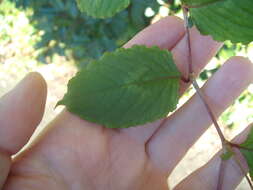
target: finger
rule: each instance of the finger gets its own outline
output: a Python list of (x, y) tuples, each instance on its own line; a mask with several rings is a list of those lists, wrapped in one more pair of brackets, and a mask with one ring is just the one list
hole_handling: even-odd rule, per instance
[(7, 178), (10, 168), (11, 163), (11, 159), (10, 155), (4, 152), (1, 152), (0, 150), (0, 188), (1, 190)]
[(129, 48), (135, 44), (149, 46), (147, 47), (153, 46), (157, 46), (163, 49), (167, 49), (171, 50), (184, 35), (184, 29), (183, 20), (178, 17), (173, 16), (169, 16), (151, 25), (143, 30), (139, 33), (132, 39), (124, 45), (125, 48)]
[(28, 140), (32, 134), (34, 130), (41, 120), (44, 112), (45, 103), (46, 99), (46, 84), (43, 78), (39, 74), (35, 73), (32, 73), (25, 77), (22, 82), (17, 85), (14, 89), (0, 99), (0, 124), (1, 122), (0, 131), (0, 150), (7, 152), (11, 155), (17, 153), (24, 145)]
[[(191, 43), (194, 66), (193, 68), (197, 75), (201, 70), (210, 60), (217, 52), (221, 45), (221, 43), (215, 42), (211, 37), (207, 36), (203, 36), (194, 28), (190, 30), (192, 45)], [(126, 45), (129, 47), (134, 44), (143, 44), (147, 43), (150, 47), (152, 45), (149, 40), (152, 39), (153, 45), (157, 45), (160, 47), (164, 47), (165, 42), (167, 43), (171, 41), (165, 36), (169, 34), (172, 35), (165, 30), (159, 31), (163, 28), (173, 28), (171, 22), (172, 22), (174, 26), (176, 17), (169, 17), (160, 21), (161, 23), (154, 24), (149, 27), (134, 38)], [(164, 120), (162, 119), (155, 122), (133, 128), (123, 129), (122, 132), (128, 135), (141, 143), (146, 143), (148, 140), (162, 123)], [(188, 65), (187, 60), (187, 40), (185, 35), (176, 45), (172, 42), (174, 48), (172, 50), (173, 56), (176, 64), (181, 72), (185, 73), (187, 70), (186, 66)], [(182, 94), (189, 85), (181, 82), (180, 94)], [(181, 22), (177, 24), (178, 28), (180, 24), (180, 30), (184, 31), (182, 20), (178, 20)], [(176, 37), (172, 36), (171, 35), (169, 39)], [(165, 41), (164, 43), (162, 41), (165, 37)], [(177, 36), (178, 39), (181, 36)], [(170, 47), (166, 46), (170, 49)]]
[(3, 185), (9, 172), (10, 167), (11, 163), (11, 156), (20, 150), (28, 140), (32, 134), (35, 128), (40, 121), (43, 115), (46, 96), (46, 85), (44, 81), (41, 76), (35, 73), (29, 75), (19, 84), (10, 92), (4, 96), (0, 100), (0, 161), (0, 190)]
[[(199, 97), (195, 95), (184, 105), (165, 121), (163, 125), (150, 140), (147, 146), (147, 150), (153, 161), (158, 167), (165, 171), (171, 172), (188, 150), (205, 131), (210, 126), (212, 122), (202, 102)], [(212, 110), (217, 117), (228, 107), (253, 80), (253, 66), (248, 59), (240, 57), (233, 57), (224, 64), (220, 70), (210, 79), (208, 81), (202, 89), (203, 93), (206, 95), (206, 99), (211, 107)]]
[[(220, 159), (221, 151), (215, 155), (209, 162), (194, 172), (176, 186), (175, 190), (201, 189), (210, 190), (216, 189), (217, 187), (219, 173), (221, 158)], [(231, 159), (227, 161), (226, 162), (226, 166), (224, 170), (223, 190), (231, 190), (236, 188), (241, 181), (244, 176), (242, 172), (237, 164), (234, 160), (235, 159)], [(246, 139), (247, 135), (249, 132), (252, 125), (251, 125), (242, 133), (234, 139), (234, 142), (238, 143), (242, 143)], [(240, 158), (241, 162), (246, 170), (247, 172), (247, 165), (245, 161), (238, 151), (236, 152), (240, 154), (236, 157)]]
[[(190, 30), (191, 47), (192, 61), (192, 68), (196, 76), (197, 75), (201, 72), (201, 71), (214, 56), (215, 56), (222, 45), (222, 43), (214, 41), (211, 36), (204, 36), (200, 34), (198, 30), (194, 27)], [(189, 73), (188, 69), (189, 65), (188, 56), (188, 46), (187, 44), (188, 42), (186, 34), (184, 37), (172, 50), (173, 57), (175, 61), (178, 68), (182, 74), (183, 76), (187, 77)], [(180, 88), (180, 90), (181, 94), (189, 87), (190, 83), (185, 83), (181, 81)]]
[[(90, 175), (90, 172), (97, 171), (97, 168), (94, 170), (94, 166), (99, 167), (105, 163), (96, 161), (101, 160), (101, 156), (107, 149), (108, 136), (101, 133), (108, 133), (100, 126), (83, 120), (77, 116), (70, 113), (66, 110), (63, 110), (57, 117), (50, 122), (48, 126), (44, 127), (36, 137), (29, 145), (26, 149), (16, 156), (13, 160), (10, 176), (4, 186), (4, 190), (19, 190), (21, 187), (31, 189), (40, 189), (46, 185), (48, 189), (65, 189), (73, 184), (73, 181), (79, 181), (80, 179), (82, 185), (89, 184), (90, 186), (89, 176), (86, 182), (86, 177)], [(82, 177), (77, 179), (78, 176), (85, 176), (85, 178)], [(96, 176), (97, 172), (95, 174), (91, 176)], [(94, 159), (96, 163), (93, 163)]]

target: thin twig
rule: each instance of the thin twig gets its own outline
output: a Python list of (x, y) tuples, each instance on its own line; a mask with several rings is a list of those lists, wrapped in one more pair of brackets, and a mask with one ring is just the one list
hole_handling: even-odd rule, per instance
[[(193, 63), (192, 55), (191, 42), (190, 32), (189, 17), (188, 17), (189, 12), (188, 8), (187, 8), (183, 6), (183, 13), (184, 17), (186, 34), (188, 51), (188, 78), (192, 83), (197, 93), (201, 99), (210, 117), (213, 122), (221, 141), (224, 152), (226, 151), (226, 147), (227, 141), (224, 136), (214, 115), (211, 109), (211, 108), (207, 102), (205, 97), (200, 88), (198, 84), (194, 78)], [(219, 171), (219, 176), (217, 186), (217, 190), (222, 190), (223, 183), (225, 174), (225, 169), (226, 163), (222, 159)]]
[[(232, 148), (234, 146), (228, 141), (227, 141), (223, 134), (214, 114), (211, 108), (206, 100), (205, 96), (201, 90), (197, 82), (194, 78), (192, 54), (191, 44), (189, 20), (188, 13), (189, 15), (189, 8), (184, 5), (182, 6), (183, 10), (183, 11), (185, 26), (187, 40), (188, 54), (188, 64), (189, 62), (188, 69), (188, 78), (184, 79), (186, 80), (190, 80), (192, 84), (204, 105), (211, 119), (220, 138), (222, 144), (222, 148), (224, 152), (226, 151), (230, 151), (234, 153), (234, 155), (236, 155)], [(220, 166), (219, 173), (219, 177), (217, 186), (217, 190), (221, 190), (224, 181), (225, 171), (225, 167), (226, 165), (224, 160), (222, 160)], [(245, 171), (240, 161), (237, 157), (233, 156), (237, 164), (246, 178), (251, 188), (251, 190), (253, 190), (253, 186), (251, 181), (248, 175), (247, 176), (247, 171)]]
[(230, 142), (229, 144), (233, 147), (240, 149), (241, 149), (253, 152), (253, 149), (241, 146), (241, 145), (233, 143)]
[(192, 60), (192, 54), (191, 43), (190, 32), (189, 28), (190, 28), (189, 24), (188, 11), (189, 13), (188, 8), (184, 7), (183, 8), (183, 12), (185, 24), (186, 36), (187, 40), (188, 56), (188, 72), (187, 72), (188, 74), (187, 78), (189, 79), (191, 78), (190, 74), (193, 73)]
[[(232, 150), (231, 146), (236, 146), (242, 148), (240, 145), (236, 145), (227, 141), (224, 136), (212, 111), (206, 100), (204, 95), (198, 85), (195, 79), (193, 79), (192, 82), (193, 85), (196, 90), (197, 93), (201, 99), (205, 106), (211, 118), (218, 133), (221, 140), (223, 149), (224, 149), (228, 150), (227, 146), (231, 147), (229, 149)], [(247, 173), (243, 167), (239, 160), (236, 156), (233, 156), (234, 159), (242, 172), (246, 178), (251, 190), (253, 190), (253, 185)], [(219, 174), (219, 178), (218, 183), (217, 190), (221, 190), (221, 185), (222, 187), (225, 172), (223, 167), (226, 167), (221, 165), (220, 167)], [(236, 154), (233, 150), (234, 155), (236, 155)], [(223, 160), (222, 162), (224, 162)]]
[(203, 103), (206, 108), (206, 109), (212, 120), (220, 138), (222, 145), (222, 147), (226, 147), (225, 146), (228, 141), (225, 138), (216, 119), (216, 118), (211, 109), (211, 108), (207, 102), (205, 97), (200, 88), (197, 82), (194, 78), (193, 64), (192, 55), (191, 43), (190, 32), (189, 27), (190, 29), (189, 20), (189, 14), (188, 16), (189, 11), (188, 8), (187, 8), (183, 6), (183, 11), (185, 26), (186, 34), (187, 38), (188, 56), (188, 78), (191, 80), (192, 84)]
[(222, 145), (225, 145), (227, 142), (226, 138), (224, 136), (216, 119), (216, 118), (213, 113), (211, 109), (211, 108), (207, 102), (205, 97), (200, 88), (195, 79), (193, 79), (192, 82), (193, 86), (196, 90), (196, 91), (203, 103), (208, 113), (211, 118), (211, 120), (212, 120), (218, 134), (220, 138)]
[(221, 159), (219, 171), (218, 181), (217, 186), (217, 190), (222, 190), (224, 180), (225, 174), (226, 164), (227, 164), (226, 160)]
[(190, 34), (189, 16), (189, 12), (188, 8), (183, 5), (183, 11), (185, 26), (187, 40), (188, 54), (188, 76), (190, 79), (197, 93), (200, 97), (206, 108), (212, 120), (219, 135), (222, 142), (222, 145), (224, 145), (228, 142), (227, 141), (224, 136), (214, 115), (203, 94), (199, 86), (194, 78), (193, 64), (192, 55), (191, 41)]

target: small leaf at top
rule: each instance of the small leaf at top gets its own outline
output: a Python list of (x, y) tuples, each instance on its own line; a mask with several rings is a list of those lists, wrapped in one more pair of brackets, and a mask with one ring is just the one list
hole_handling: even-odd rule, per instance
[(97, 18), (105, 18), (114, 16), (117, 13), (125, 8), (130, 4), (130, 0), (76, 0), (79, 8), (80, 8), (80, 10), (84, 12), (88, 15)]
[(171, 53), (166, 50), (162, 50), (157, 47), (148, 48), (144, 46), (135, 46), (128, 49), (119, 48), (116, 52), (110, 53), (106, 53), (100, 60), (92, 62), (82, 69), (68, 84), (68, 91), (58, 105), (66, 105), (68, 110), (86, 120), (97, 123), (109, 128), (123, 128), (140, 125), (162, 118), (175, 109), (178, 102), (179, 94), (179, 83), (181, 75), (173, 61)]
[(253, 0), (184, 0), (184, 3), (188, 5), (202, 5), (195, 8), (190, 8), (190, 14), (195, 24), (202, 34), (207, 35), (211, 35), (215, 40), (222, 41), (229, 40), (234, 43), (240, 43), (247, 44), (253, 41)]
[(245, 142), (239, 145), (243, 148), (240, 148), (241, 153), (242, 153), (246, 160), (249, 168), (249, 173), (252, 180), (253, 178), (253, 128), (252, 128)]

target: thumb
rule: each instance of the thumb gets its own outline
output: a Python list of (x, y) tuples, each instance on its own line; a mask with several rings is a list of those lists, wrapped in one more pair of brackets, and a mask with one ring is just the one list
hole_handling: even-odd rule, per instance
[(10, 156), (16, 153), (27, 143), (34, 131), (36, 127), (40, 122), (42, 118), (44, 111), (46, 99), (47, 91), (46, 83), (40, 74), (36, 73), (31, 73), (25, 77), (15, 88), (0, 99), (0, 190), (8, 174), (10, 167), (11, 160)]

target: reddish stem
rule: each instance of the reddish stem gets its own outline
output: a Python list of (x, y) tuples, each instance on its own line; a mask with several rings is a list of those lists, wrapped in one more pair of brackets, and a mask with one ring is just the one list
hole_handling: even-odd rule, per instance
[(242, 145), (231, 143), (232, 142), (228, 143), (233, 147), (240, 149), (247, 150), (248, 151), (252, 151), (253, 153), (253, 149), (241, 146)]
[[(201, 90), (197, 82), (194, 78), (193, 66), (192, 62), (192, 53), (191, 44), (189, 20), (188, 14), (189, 12), (188, 8), (190, 8), (183, 5), (183, 12), (185, 24), (186, 35), (187, 39), (188, 55), (188, 64), (189, 62), (188, 69), (188, 74), (187, 78), (181, 77), (186, 81), (190, 80), (192, 83), (196, 91), (203, 103), (213, 123), (220, 138), (222, 145), (222, 147), (224, 151), (228, 150), (232, 151), (235, 155), (233, 157), (242, 172), (246, 178), (252, 190), (253, 190), (253, 186), (250, 179), (242, 165), (240, 161), (236, 156), (232, 149), (233, 145), (238, 147), (239, 145), (232, 144), (228, 141), (227, 141), (222, 132), (214, 114), (213, 113), (211, 108), (207, 102), (205, 96)], [(219, 171), (219, 177), (217, 186), (217, 190), (221, 190), (224, 181), (225, 171), (225, 162), (226, 161), (222, 160)]]
[(211, 118), (211, 120), (212, 120), (218, 134), (220, 138), (221, 142), (223, 146), (227, 143), (227, 141), (224, 136), (217, 121), (215, 116), (212, 111), (211, 108), (207, 102), (205, 97), (197, 83), (196, 80), (192, 80), (193, 87), (195, 88), (197, 93), (202, 101), (208, 113)]
[(189, 25), (188, 12), (189, 14), (188, 9), (189, 8), (183, 7), (183, 12), (185, 24), (186, 36), (187, 40), (188, 56), (188, 76), (185, 78), (190, 79), (190, 77), (191, 79), (190, 74), (193, 73), (192, 60), (192, 56), (191, 41), (189, 27)]
[(225, 175), (226, 163), (227, 163), (226, 161), (222, 159), (220, 164), (219, 173), (217, 186), (217, 190), (222, 190), (224, 179)]

